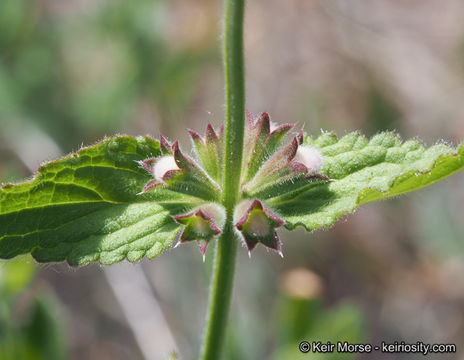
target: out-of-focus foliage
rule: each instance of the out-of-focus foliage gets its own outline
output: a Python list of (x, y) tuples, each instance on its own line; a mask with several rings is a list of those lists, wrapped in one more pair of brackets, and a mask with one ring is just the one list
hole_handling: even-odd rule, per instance
[(400, 114), (395, 104), (389, 99), (386, 96), (378, 86), (372, 86), (366, 98), (366, 104), (367, 110), (366, 116), (370, 134), (374, 134), (379, 131), (394, 130), (398, 128)]
[(19, 257), (12, 261), (0, 261), (0, 282), (2, 297), (10, 297), (15, 295), (26, 287), (36, 273), (36, 267), (28, 257)]
[(33, 0), (5, 0), (0, 3), (0, 124), (5, 127), (12, 121), (23, 123), (33, 120), (66, 151), (70, 150), (69, 145), (81, 142), (90, 133), (113, 132), (125, 127), (145, 103), (156, 107), (160, 117), (183, 118), (205, 67), (216, 56), (211, 43), (206, 45), (206, 50), (198, 51), (193, 48), (173, 48), (169, 42), (167, 31), (169, 23), (169, 6), (164, 0), (140, 0), (137, 5), (121, 0), (106, 2), (84, 16), (76, 16), (65, 12), (54, 15), (51, 7)]
[(167, 359), (168, 360), (178, 360), (178, 358), (176, 354), (177, 353), (172, 353), (172, 355), (171, 353)]
[[(0, 360), (61, 360), (66, 358), (66, 340), (58, 304), (49, 293), (40, 293), (27, 300), (27, 308), (23, 304), (18, 306), (16, 299), (34, 277), (37, 268), (29, 257), (21, 257), (10, 261), (0, 263)], [(19, 314), (17, 307), (22, 308)]]
[[(277, 325), (279, 343), (271, 359), (331, 359), (335, 358), (347, 360), (356, 358), (358, 354), (348, 353), (338, 353), (337, 348), (337, 342), (347, 342), (351, 344), (366, 343), (366, 329), (364, 315), (357, 305), (348, 303), (338, 304), (327, 309), (322, 299), (322, 280), (315, 274), (305, 269), (295, 269), (285, 274), (282, 280), (282, 286), (283, 294), (277, 307)], [(302, 341), (306, 341), (312, 346), (313, 342), (325, 344), (329, 342), (335, 345), (332, 351), (326, 354), (317, 352), (311, 350), (307, 353), (301, 353), (299, 345)]]
[[(300, 312), (299, 316), (294, 318), (294, 324), (288, 324), (288, 318), (285, 323), (287, 332), (294, 330), (290, 325), (298, 329), (297, 333), (306, 327), (306, 331), (301, 333), (279, 349), (273, 359), (277, 360), (282, 359), (302, 360), (331, 359), (336, 358), (342, 360), (356, 359), (359, 354), (353, 353), (339, 353), (337, 350), (337, 342), (347, 342), (351, 344), (358, 344), (363, 342), (365, 338), (363, 320), (364, 316), (357, 306), (346, 304), (337, 306), (335, 309), (329, 310), (318, 309), (311, 317), (302, 315), (313, 312), (311, 309), (304, 309), (303, 306), (311, 307), (311, 302), (305, 301), (301, 303), (286, 304), (287, 311)], [(299, 343), (304, 340), (310, 343), (316, 342), (336, 344), (333, 353), (315, 353), (317, 352), (302, 353), (299, 349)]]

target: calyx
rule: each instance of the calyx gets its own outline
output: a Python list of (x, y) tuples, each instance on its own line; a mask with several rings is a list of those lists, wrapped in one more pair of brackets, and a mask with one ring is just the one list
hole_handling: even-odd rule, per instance
[[(289, 187), (296, 191), (303, 188), (313, 181), (331, 181), (328, 177), (319, 173), (323, 163), (323, 155), (316, 149), (305, 145), (302, 131), (292, 136), (288, 145), (282, 145), (283, 141), (295, 125), (287, 124), (276, 126), (272, 123), (268, 114), (264, 112), (255, 118), (247, 111), (241, 176), (240, 181), (240, 204), (236, 207), (234, 224), (250, 253), (259, 242), (282, 255), (280, 241), (275, 230), (286, 223), (282, 220), (266, 200), (287, 191)], [(178, 244), (196, 240), (204, 258), (209, 242), (223, 232), (225, 209), (220, 205), (222, 200), (222, 176), (224, 147), (223, 126), (216, 130), (209, 123), (204, 137), (193, 131), (189, 131), (192, 140), (195, 156), (191, 158), (182, 152), (177, 141), (171, 145), (164, 137), (160, 136), (160, 155), (137, 163), (153, 177), (142, 189), (141, 194), (152, 193), (155, 200), (165, 205), (176, 221), (184, 226), (180, 239)]]

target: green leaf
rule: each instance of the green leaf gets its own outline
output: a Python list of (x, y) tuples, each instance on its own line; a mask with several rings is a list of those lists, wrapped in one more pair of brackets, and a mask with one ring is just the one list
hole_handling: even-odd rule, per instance
[(268, 194), (265, 202), (285, 220), (287, 228), (292, 229), (298, 226), (303, 226), (309, 231), (322, 227), (329, 227), (342, 215), (353, 211), (359, 206), (368, 202), (398, 195), (427, 186), (464, 168), (464, 143), (456, 149), (444, 144), (438, 144), (426, 149), (423, 144), (416, 140), (410, 140), (403, 143), (396, 134), (388, 132), (379, 134), (369, 140), (355, 132), (338, 139), (333, 133), (325, 133), (314, 139), (306, 134), (304, 143), (318, 149), (324, 157), (324, 163), (319, 173), (328, 176), (333, 181), (327, 182), (316, 179), (304, 186), (299, 183), (290, 183), (278, 192)]
[(96, 145), (84, 148), (59, 160), (48, 163), (40, 167), (36, 176), (32, 181), (15, 185), (7, 184), (0, 191), (0, 258), (10, 258), (25, 253), (30, 253), (38, 262), (51, 262), (66, 261), (71, 265), (75, 266), (98, 260), (101, 264), (112, 264), (123, 260), (136, 261), (145, 256), (152, 259), (171, 246), (172, 242), (180, 228), (169, 215), (168, 211), (153, 201), (153, 194), (137, 195), (151, 178), (147, 172), (139, 167), (135, 161), (160, 155), (160, 143), (148, 137), (134, 137), (120, 136), (106, 139)]

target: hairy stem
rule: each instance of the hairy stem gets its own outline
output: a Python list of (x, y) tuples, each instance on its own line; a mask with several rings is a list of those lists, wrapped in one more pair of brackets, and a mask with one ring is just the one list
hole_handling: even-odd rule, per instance
[(216, 250), (210, 297), (209, 302), (207, 325), (204, 341), (201, 360), (207, 360), (220, 359), (223, 345), (226, 334), (226, 328), (233, 286), (234, 273), (237, 243), (234, 238), (234, 232), (231, 223), (227, 223), (223, 233), (219, 239)]
[(223, 180), (223, 204), (227, 210), (226, 222), (223, 233), (218, 240), (211, 283), (211, 289), (206, 330), (201, 359), (206, 360), (216, 360), (220, 359), (224, 342), (233, 285), (237, 243), (233, 227), (233, 213), (238, 197), (241, 170), (244, 128), (244, 92), (243, 29), (244, 0), (225, 0), (223, 48), (225, 88), (225, 142)]
[(224, 65), (225, 87), (225, 143), (224, 166), (223, 189), (223, 202), (227, 210), (232, 210), (237, 200), (240, 178), (243, 146), (244, 124), (244, 75), (243, 52), (243, 22), (244, 0), (225, 0), (224, 27)]

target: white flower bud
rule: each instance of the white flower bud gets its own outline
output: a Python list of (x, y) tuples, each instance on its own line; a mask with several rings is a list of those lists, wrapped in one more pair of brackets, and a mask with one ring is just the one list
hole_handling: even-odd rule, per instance
[(316, 174), (322, 166), (323, 159), (322, 155), (317, 149), (302, 145), (300, 145), (295, 156), (293, 160), (302, 164), (306, 166), (308, 170), (308, 174)]
[(153, 167), (153, 175), (155, 179), (161, 182), (163, 182), (163, 178), (165, 174), (169, 171), (174, 170), (179, 170), (179, 168), (176, 163), (174, 158), (172, 155), (168, 155), (160, 158), (156, 161)]
[(270, 121), (270, 131), (271, 133), (276, 129), (280, 126), (276, 123), (272, 121)]

